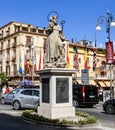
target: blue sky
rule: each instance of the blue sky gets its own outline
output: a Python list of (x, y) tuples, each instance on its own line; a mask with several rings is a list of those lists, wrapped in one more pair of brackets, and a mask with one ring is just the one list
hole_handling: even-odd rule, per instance
[[(115, 20), (115, 0), (1, 0), (0, 3), (1, 4), (0, 11), (0, 26), (4, 26), (2, 25), (9, 23), (7, 22), (15, 21), (34, 25), (40, 27), (47, 27), (48, 25), (47, 16), (50, 11), (57, 11), (59, 16), (59, 18), (58, 22), (60, 23), (61, 20), (65, 20), (64, 29), (64, 33), (67, 39), (70, 40), (73, 38), (75, 41), (79, 41), (84, 39), (85, 38), (87, 40), (94, 41), (95, 37), (95, 31), (96, 33), (96, 38), (98, 45), (98, 47), (105, 47), (106, 37), (107, 37), (106, 30), (106, 23), (101, 24), (102, 30), (98, 33), (95, 29), (97, 22), (97, 20), (99, 16), (103, 16), (107, 17), (106, 13), (108, 9), (113, 15), (113, 16)], [(111, 40), (115, 42), (115, 28), (111, 28)]]

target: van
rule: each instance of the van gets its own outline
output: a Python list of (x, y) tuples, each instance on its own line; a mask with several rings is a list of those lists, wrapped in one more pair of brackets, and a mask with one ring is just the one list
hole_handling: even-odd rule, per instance
[(99, 103), (98, 90), (97, 86), (93, 85), (86, 85), (78, 84), (74, 84), (73, 87), (73, 106), (76, 107), (81, 107), (79, 106), (84, 105), (91, 108), (92, 107), (96, 104), (98, 104)]

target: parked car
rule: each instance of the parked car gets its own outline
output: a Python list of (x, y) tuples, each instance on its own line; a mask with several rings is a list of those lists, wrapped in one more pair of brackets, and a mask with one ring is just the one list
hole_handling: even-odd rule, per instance
[(38, 105), (39, 105), (40, 95), (40, 90), (35, 88), (21, 88), (23, 89), (19, 89), (14, 96), (12, 104), (13, 105), (13, 109), (17, 110), (23, 108), (32, 108), (36, 110)]
[(88, 107), (94, 107), (92, 106), (99, 103), (98, 90), (97, 86), (93, 85), (86, 85), (78, 84), (74, 84), (73, 87), (73, 106), (77, 107), (81, 107), (79, 106), (84, 105)]
[(114, 114), (115, 112), (115, 99), (108, 99), (110, 100), (106, 100), (103, 105), (103, 109), (106, 113), (110, 114)]
[(14, 97), (14, 93), (15, 94), (17, 90), (16, 89), (11, 91), (7, 94), (2, 94), (2, 97), (1, 95), (0, 100), (1, 104), (12, 103)]

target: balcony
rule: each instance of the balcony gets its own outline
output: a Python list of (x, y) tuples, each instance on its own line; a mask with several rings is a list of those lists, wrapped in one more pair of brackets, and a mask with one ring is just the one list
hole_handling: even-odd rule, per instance
[(6, 58), (6, 62), (9, 63), (10, 61), (10, 57), (8, 55)]
[(12, 45), (13, 48), (15, 48), (17, 44), (16, 42), (13, 42)]
[(6, 47), (6, 49), (10, 49), (10, 44), (7, 44)]
[(32, 42), (26, 42), (26, 47), (31, 47), (32, 46)]
[(16, 60), (16, 56), (13, 56), (12, 58), (12, 62), (15, 62)]

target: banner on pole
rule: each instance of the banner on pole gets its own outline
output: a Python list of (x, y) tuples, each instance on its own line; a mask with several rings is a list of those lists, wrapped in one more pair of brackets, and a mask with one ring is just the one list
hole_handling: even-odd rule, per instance
[(106, 42), (106, 63), (109, 64), (114, 62), (114, 53), (113, 46), (113, 42), (109, 41), (111, 42)]

